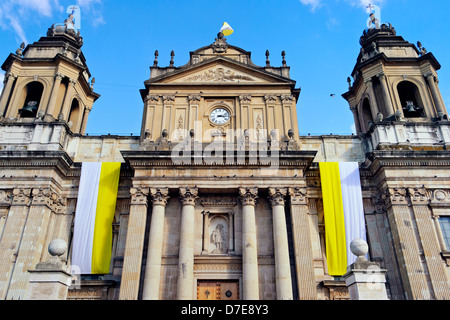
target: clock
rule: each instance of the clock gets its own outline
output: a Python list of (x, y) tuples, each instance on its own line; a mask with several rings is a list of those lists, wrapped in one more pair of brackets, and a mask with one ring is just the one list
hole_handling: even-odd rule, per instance
[(218, 125), (222, 125), (228, 123), (230, 120), (230, 114), (226, 109), (222, 108), (218, 108), (213, 111), (210, 116), (210, 120), (215, 124)]

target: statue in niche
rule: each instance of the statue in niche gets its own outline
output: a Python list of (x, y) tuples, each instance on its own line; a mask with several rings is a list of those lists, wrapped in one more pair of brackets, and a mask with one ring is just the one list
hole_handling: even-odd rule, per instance
[(211, 243), (215, 245), (216, 249), (212, 250), (213, 255), (214, 254), (223, 254), (227, 253), (227, 246), (226, 241), (227, 243), (227, 237), (225, 233), (225, 228), (222, 224), (218, 224), (212, 232), (210, 238)]

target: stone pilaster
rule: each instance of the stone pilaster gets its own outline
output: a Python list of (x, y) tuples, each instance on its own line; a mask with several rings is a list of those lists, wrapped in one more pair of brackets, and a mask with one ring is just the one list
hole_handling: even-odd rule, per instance
[(46, 111), (46, 114), (50, 115), (56, 118), (55, 115), (56, 102), (57, 100), (58, 94), (62, 80), (64, 77), (62, 74), (58, 73), (55, 75), (53, 88), (50, 96), (50, 100)]
[(317, 300), (317, 288), (314, 269), (314, 259), (313, 255), (311, 234), (309, 224), (310, 226), (308, 211), (309, 213), (307, 198), (307, 188), (289, 188), (290, 202), (292, 228), (294, 247), (298, 292), (300, 300)]
[(395, 251), (406, 298), (408, 300), (419, 300), (430, 299), (429, 290), (422, 262), (420, 255), (420, 251), (415, 230), (410, 207), (408, 206), (407, 191), (405, 188), (387, 188), (384, 194), (387, 213), (392, 234)]
[(287, 194), (287, 188), (269, 188), (269, 199), (272, 205), (273, 227), (274, 246), (275, 256), (275, 270), (276, 276), (277, 300), (292, 300), (293, 296), (290, 266), (289, 251), (287, 229), (285, 211), (285, 198)]
[(178, 281), (177, 296), (178, 300), (193, 300), (194, 284), (194, 276), (193, 272), (194, 264), (194, 245), (195, 223), (195, 207), (198, 196), (198, 188), (180, 188), (180, 197), (182, 205), (181, 230), (180, 240)]
[[(25, 298), (27, 293), (29, 282), (29, 270), (39, 263), (44, 249), (47, 232), (52, 212), (60, 211), (61, 207), (65, 207), (65, 202), (63, 198), (49, 188), (36, 188), (32, 190), (32, 200), (28, 215), (24, 229), (19, 251), (17, 256), (16, 263), (13, 274), (14, 282), (10, 284), (7, 296), (7, 299), (19, 300)], [(22, 266), (19, 268), (16, 266)]]
[(449, 282), (446, 273), (445, 267), (442, 262), (440, 254), (440, 247), (439, 242), (435, 235), (434, 223), (431, 210), (429, 206), (429, 198), (427, 190), (424, 188), (408, 188), (408, 194), (409, 194), (418, 231), (421, 245), (432, 286), (435, 297), (435, 299), (442, 300), (449, 300), (450, 298)]
[(442, 105), (436, 82), (436, 78), (432, 72), (426, 74), (423, 76), (427, 79), (429, 87), (431, 91), (433, 101), (435, 105), (438, 117), (441, 117), (446, 114), (445, 107)]
[(159, 294), (161, 271), (161, 266), (163, 242), (164, 224), (165, 210), (169, 197), (169, 188), (151, 188), (150, 193), (153, 207), (152, 211), (147, 256), (142, 300), (158, 300)]
[(126, 244), (123, 266), (119, 300), (137, 300), (138, 298), (142, 262), (147, 214), (149, 189), (147, 188), (133, 188), (130, 190), (131, 194), (130, 215), (128, 225)]
[(12, 201), (7, 220), (5, 225), (0, 243), (0, 300), (6, 299), (8, 291), (9, 284), (11, 280), (12, 274), (17, 258), (19, 251), (21, 240), (29, 210), (29, 207), (31, 203), (31, 189), (14, 189), (12, 195)]
[(388, 118), (394, 115), (394, 111), (391, 98), (391, 95), (386, 81), (387, 81), (386, 75), (383, 73), (381, 73), (376, 76), (379, 78), (383, 94), (384, 102), (386, 110), (386, 118)]
[(243, 222), (242, 229), (243, 272), (243, 300), (259, 300), (259, 281), (257, 244), (256, 223), (255, 209), (258, 192), (258, 188), (240, 188), (239, 192), (242, 204), (242, 218)]
[(61, 117), (66, 121), (70, 120), (68, 119), (70, 112), (71, 105), (73, 100), (73, 95), (75, 91), (75, 87), (77, 83), (77, 81), (72, 79), (70, 79), (65, 98), (61, 112), (61, 115), (58, 117)]

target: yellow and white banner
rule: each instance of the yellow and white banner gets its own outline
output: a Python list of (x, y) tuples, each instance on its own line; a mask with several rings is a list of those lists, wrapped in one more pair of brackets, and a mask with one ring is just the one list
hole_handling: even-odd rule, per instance
[(347, 271), (347, 267), (356, 261), (356, 258), (350, 250), (350, 245), (353, 240), (358, 239), (366, 240), (366, 233), (364, 215), (359, 167), (358, 163), (330, 163), (319, 163), (323, 198), (327, 261), (329, 274), (335, 276), (343, 276)]
[(116, 205), (120, 173), (121, 163), (83, 163), (82, 167), (78, 198), (75, 216), (74, 232), (72, 246), (72, 272), (75, 274), (109, 274), (112, 246), (112, 226)]

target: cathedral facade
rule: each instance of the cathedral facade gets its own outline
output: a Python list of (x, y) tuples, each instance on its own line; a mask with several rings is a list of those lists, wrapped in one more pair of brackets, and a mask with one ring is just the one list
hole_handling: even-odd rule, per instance
[(439, 88), (437, 71), (441, 68), (433, 54), (404, 40), (390, 24), (366, 30), (360, 40), (361, 48), (345, 97), (354, 116), (357, 136), (300, 136), (296, 108), (300, 93), (283, 56), (282, 67), (273, 67), (268, 58), (265, 66), (254, 65), (249, 52), (229, 44), (220, 32), (212, 44), (191, 52), (188, 63), (183, 66), (159, 66), (157, 52), (150, 76), (142, 90), (143, 114), (140, 136), (89, 136), (85, 134), (89, 115), (98, 97), (82, 51), (83, 39), (71, 29), (55, 25), (40, 40), (9, 55), (1, 67), (6, 73), (0, 108), (0, 299), (26, 299), (30, 285), (30, 273), (37, 265), (50, 259), (49, 244), (57, 238), (68, 244), (60, 259), (70, 273), (73, 227), (82, 162), (122, 162), (113, 231), (112, 255), (109, 274), (80, 276), (67, 291), (64, 299), (134, 300), (349, 300), (349, 293), (343, 278), (329, 275), (327, 262), (324, 215), (319, 162), (359, 162), (369, 258), (386, 271), (386, 290), (391, 300), (450, 300), (450, 153), (450, 122)]

